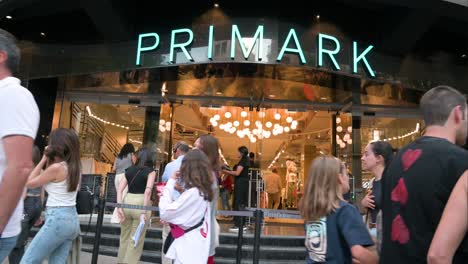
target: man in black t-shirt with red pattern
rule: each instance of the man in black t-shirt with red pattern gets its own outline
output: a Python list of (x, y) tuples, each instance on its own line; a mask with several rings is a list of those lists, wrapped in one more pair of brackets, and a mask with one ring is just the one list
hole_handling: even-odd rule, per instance
[[(468, 123), (468, 109), (465, 97), (455, 89), (445, 86), (438, 86), (428, 91), (421, 99), (420, 106), (426, 127), (426, 134), (400, 150), (397, 156), (385, 171), (382, 178), (383, 196), (382, 201), (383, 223), (383, 239), (380, 263), (426, 263), (428, 250), (446, 204), (451, 192), (460, 176), (468, 169), (468, 151), (460, 147), (464, 145), (467, 137)], [(466, 235), (453, 259), (453, 263), (468, 263), (468, 238)]]

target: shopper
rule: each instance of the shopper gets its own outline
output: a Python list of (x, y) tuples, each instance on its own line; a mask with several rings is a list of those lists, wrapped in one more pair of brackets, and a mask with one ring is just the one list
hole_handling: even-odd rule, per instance
[(231, 198), (231, 194), (233, 190), (233, 183), (232, 176), (226, 173), (222, 173), (221, 179), (220, 190), (220, 195), (222, 203), (222, 210), (231, 210), (231, 201), (230, 203)]
[(213, 199), (210, 201), (211, 223), (210, 249), (209, 254), (208, 264), (214, 263), (215, 248), (219, 246), (219, 227), (218, 223), (216, 219), (216, 214), (219, 196), (219, 181), (221, 170), (221, 160), (219, 152), (220, 150), (220, 145), (218, 140), (214, 136), (210, 135), (202, 135), (195, 141), (194, 146), (198, 149), (204, 152), (205, 155), (207, 156), (211, 166)]
[[(228, 174), (234, 176), (234, 200), (233, 209), (237, 211), (242, 210), (247, 206), (249, 186), (249, 179), (248, 172), (250, 165), (250, 161), (248, 155), (249, 153), (247, 147), (242, 146), (238, 148), (238, 152), (240, 160), (233, 171), (223, 170), (223, 172)], [(237, 216), (234, 219), (234, 226), (230, 228), (230, 231), (235, 232), (239, 231), (239, 228), (246, 228), (241, 225), (241, 217)]]
[(312, 163), (306, 183), (304, 194), (299, 206), (300, 211), (305, 220), (306, 237), (305, 244), (308, 252), (306, 263), (378, 263), (378, 256), (366, 247), (374, 244), (363, 221), (361, 216), (356, 208), (344, 201), (343, 194), (349, 191), (349, 177), (344, 163), (335, 157), (327, 156), (323, 156), (315, 159)]
[[(137, 153), (136, 164), (128, 168), (125, 173), (125, 177), (121, 181), (118, 189), (117, 198), (117, 202), (127, 204), (145, 206), (151, 206), (151, 195), (155, 180), (155, 172), (153, 169), (155, 157), (153, 152), (146, 148), (141, 148)], [(118, 212), (121, 224), (120, 244), (118, 254), (118, 263), (127, 263), (129, 264), (138, 263), (142, 254), (146, 232), (151, 216), (151, 211), (132, 209), (125, 209), (119, 208)], [(141, 221), (144, 221), (144, 227), (140, 234), (139, 238), (135, 245), (132, 240), (132, 237), (135, 233)], [(124, 196), (123, 191), (128, 186), (128, 193)]]
[[(190, 149), (189, 145), (182, 141), (180, 141), (175, 144), (173, 148), (174, 160), (168, 163), (165, 168), (162, 177), (162, 182), (167, 182), (171, 176), (175, 174), (180, 168), (183, 159), (185, 155)], [(164, 243), (170, 231), (170, 227), (168, 223), (163, 223), (162, 234), (162, 243)], [(172, 264), (172, 259), (166, 258), (162, 248), (161, 253), (162, 264)], [(172, 198), (177, 199), (180, 195), (180, 193), (176, 191), (177, 192), (173, 192), (174, 197)]]
[(431, 244), (428, 255), (428, 264), (448, 264), (453, 262), (453, 257), (456, 251), (462, 242), (462, 240), (468, 231), (468, 169), (458, 181), (450, 197), (439, 224)]
[[(385, 171), (382, 180), (383, 197), (382, 201), (383, 223), (383, 239), (381, 259), (383, 263), (426, 263), (429, 248), (438, 224), (453, 188), (461, 176), (468, 168), (468, 152), (457, 145), (463, 146), (467, 138), (468, 120), (468, 113), (466, 97), (453, 88), (445, 86), (438, 86), (425, 93), (420, 102), (420, 107), (426, 127), (424, 136), (417, 139), (413, 142), (401, 149), (394, 160)], [(454, 255), (453, 263), (467, 263), (468, 257), (468, 239), (466, 238)]]
[(381, 217), (379, 216), (380, 222), (377, 221), (378, 215), (381, 211), (382, 187), (381, 183), (382, 175), (385, 169), (393, 159), (393, 149), (390, 143), (383, 141), (375, 141), (370, 143), (366, 146), (361, 159), (362, 163), (362, 168), (372, 173), (373, 177), (370, 182), (367, 195), (361, 200), (361, 205), (365, 208), (367, 208), (366, 219), (366, 223), (370, 229), (371, 235), (376, 237), (378, 253), (380, 252), (381, 236)]
[(0, 210), (0, 264), (8, 256), (16, 244), (17, 238), (21, 231), (21, 218), (23, 210), (23, 201), (21, 198), (27, 179), (33, 167), (32, 158), (32, 150), (33, 144), (39, 125), (39, 111), (32, 95), (28, 90), (20, 85), (20, 80), (11, 76), (18, 70), (20, 58), (20, 51), (15, 42), (15, 38), (7, 32), (0, 29), (0, 150), (0, 199), (1, 203)]
[[(36, 235), (27, 249), (20, 263), (40, 263), (48, 257), (49, 263), (65, 263), (69, 254), (72, 243), (79, 234), (80, 230), (78, 215), (76, 209), (76, 196), (81, 177), (80, 146), (78, 137), (75, 131), (71, 129), (58, 128), (52, 131), (49, 137), (48, 145), (41, 160), (31, 173), (27, 183), (27, 188), (35, 188), (43, 186), (48, 194), (46, 205), (46, 219), (45, 223)], [(47, 168), (42, 172), (44, 165)]]
[[(136, 158), (134, 154), (135, 150), (134, 146), (130, 143), (126, 143), (121, 149), (119, 153), (114, 162), (113, 169), (115, 172), (115, 177), (114, 181), (115, 187), (117, 192), (120, 182), (125, 176), (125, 171), (134, 164)], [(116, 224), (120, 223), (118, 215), (118, 208), (115, 208), (112, 217), (110, 221)], [(126, 187), (123, 192), (123, 196), (127, 193), (128, 189)]]
[(280, 203), (281, 191), (283, 187), (282, 183), (281, 178), (278, 174), (278, 172), (277, 168), (273, 168), (271, 172), (272, 173), (265, 173), (263, 177), (265, 184), (265, 190), (268, 196), (268, 206), (266, 206), (270, 209), (278, 209), (279, 203)]
[[(23, 194), (24, 206), (24, 210), (21, 228), (22, 228), (15, 247), (12, 251), (9, 256), (9, 264), (18, 264), (23, 256), (26, 244), (27, 244), (30, 233), (31, 228), (35, 225), (42, 220), (41, 215), (43, 207), (44, 198), (44, 190), (41, 186), (37, 188), (27, 188)], [(41, 160), (41, 154), (39, 148), (34, 144), (32, 156), (34, 165), (37, 166)]]
[[(207, 263), (210, 251), (211, 223), (211, 207), (210, 203), (213, 199), (212, 182), (212, 170), (208, 159), (204, 153), (198, 149), (194, 149), (186, 154), (181, 165), (180, 172), (172, 176), (167, 183), (163, 191), (159, 204), (161, 220), (171, 223), (171, 231), (164, 245), (166, 253), (166, 257), (173, 259), (175, 264), (184, 263), (198, 263), (202, 264)], [(177, 182), (184, 188), (180, 196), (174, 201), (172, 193), (176, 191), (174, 187)]]

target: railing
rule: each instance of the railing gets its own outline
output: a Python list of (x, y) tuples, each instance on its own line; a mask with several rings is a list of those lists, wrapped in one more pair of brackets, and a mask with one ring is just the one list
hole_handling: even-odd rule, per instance
[[(115, 157), (119, 152), (122, 146), (111, 134), (105, 131), (104, 125), (95, 119), (90, 117), (87, 112), (82, 109), (77, 103), (73, 103), (72, 110), (72, 120), (80, 119), (80, 125), (79, 132), (82, 149), (83, 154), (92, 154), (96, 160), (112, 163)], [(76, 129), (74, 126), (75, 122), (72, 122), (72, 127)]]

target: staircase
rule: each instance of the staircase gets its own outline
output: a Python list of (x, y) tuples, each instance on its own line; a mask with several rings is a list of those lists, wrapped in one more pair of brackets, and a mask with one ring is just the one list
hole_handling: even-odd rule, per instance
[[(282, 264), (297, 263), (304, 263), (306, 255), (304, 244), (304, 237), (300, 236), (261, 236), (260, 257), (260, 263)], [(220, 264), (236, 263), (237, 241), (237, 234), (231, 233), (221, 233), (220, 238), (220, 245), (216, 250), (215, 263)], [(147, 231), (144, 250), (141, 261), (156, 263), (160, 263), (160, 258), (162, 243), (162, 232), (161, 228), (151, 228)], [(101, 245), (99, 251), (99, 255), (117, 256), (118, 250), (120, 229), (119, 225), (109, 224), (104, 224), (101, 235)], [(89, 232), (86, 232), (88, 228), (87, 224), (83, 224), (81, 227), (83, 238), (82, 252), (83, 251), (92, 253), (93, 249), (95, 226), (91, 224)], [(253, 251), (253, 233), (244, 234), (244, 239), (242, 249), (242, 263), (252, 263)]]

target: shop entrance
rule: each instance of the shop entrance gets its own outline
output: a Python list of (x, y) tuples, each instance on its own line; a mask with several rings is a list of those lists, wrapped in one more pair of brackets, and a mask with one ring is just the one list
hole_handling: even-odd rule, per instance
[[(279, 209), (297, 209), (298, 202), (302, 194), (303, 188), (311, 161), (319, 155), (332, 154), (332, 113), (325, 111), (303, 110), (295, 110), (285, 107), (273, 107), (266, 108), (205, 104), (197, 102), (190, 102), (181, 104), (166, 104), (161, 107), (161, 117), (159, 125), (159, 143), (165, 142), (168, 150), (176, 141), (184, 141), (192, 145), (199, 135), (210, 133), (217, 137), (220, 142), (223, 162), (232, 168), (239, 161), (238, 147), (246, 146), (253, 155), (253, 166), (263, 175), (272, 173), (273, 168), (277, 170), (282, 182), (281, 201)], [(251, 203), (253, 207), (258, 202), (260, 207), (266, 208), (265, 195), (261, 195), (258, 201), (254, 191), (252, 191)], [(342, 144), (347, 145), (351, 138), (349, 132)], [(254, 183), (251, 189), (255, 189)]]

